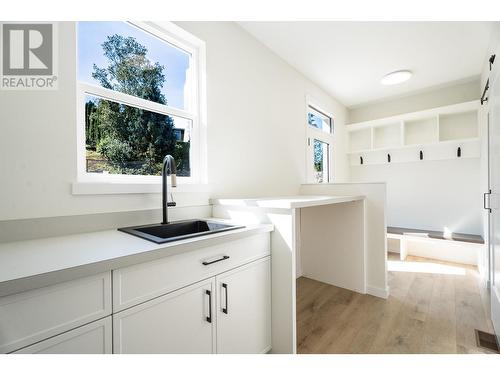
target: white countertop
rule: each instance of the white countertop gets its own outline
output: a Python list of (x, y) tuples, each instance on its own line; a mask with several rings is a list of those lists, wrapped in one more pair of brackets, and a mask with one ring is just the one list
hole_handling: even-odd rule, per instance
[[(122, 267), (184, 252), (197, 249), (205, 246), (210, 246), (260, 233), (273, 231), (273, 225), (267, 224), (249, 225), (244, 228), (162, 244), (157, 244), (132, 235), (115, 230), (111, 230), (32, 240), (11, 242), (0, 244), (0, 296), (71, 279)], [(214, 221), (229, 222), (221, 219), (209, 219)]]
[(366, 198), (360, 195), (356, 196), (310, 196), (302, 195), (300, 196), (266, 197), (260, 198), (239, 198), (221, 198), (211, 199), (211, 204), (216, 205), (247, 207), (274, 208), (291, 209), (309, 207), (313, 206), (326, 205), (362, 200)]

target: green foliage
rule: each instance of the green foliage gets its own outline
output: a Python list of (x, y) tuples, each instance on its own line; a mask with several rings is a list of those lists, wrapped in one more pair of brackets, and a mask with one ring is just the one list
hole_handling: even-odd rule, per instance
[(86, 143), (87, 147), (94, 148), (94, 150), (97, 144), (102, 135), (99, 124), (98, 118), (92, 115), (96, 110), (96, 104), (92, 101), (88, 101), (85, 105), (85, 125)]
[(107, 40), (102, 44), (104, 55), (109, 61), (108, 67), (104, 68), (99, 68), (94, 63), (94, 71), (92, 75), (103, 87), (135, 96), (162, 104), (166, 104), (165, 98), (161, 91), (166, 78), (163, 73), (164, 67), (158, 63), (152, 64), (146, 56), (147, 48), (139, 43), (132, 37), (124, 37), (116, 34), (107, 37)]
[(190, 167), (189, 162), (190, 142), (182, 142), (178, 141), (175, 147), (175, 151), (173, 155), (172, 155), (177, 162), (177, 175), (182, 176), (189, 176)]
[(324, 165), (324, 159), (325, 155), (323, 153), (323, 146), (322, 142), (315, 140), (314, 141), (314, 147), (313, 145), (314, 153), (314, 167), (317, 172), (319, 172), (323, 171)]
[(115, 163), (119, 164), (123, 164), (130, 160), (130, 158), (133, 152), (130, 145), (115, 138), (110, 137), (106, 136), (99, 141), (96, 148), (97, 152), (104, 156), (107, 159)]
[[(314, 139), (313, 140), (313, 147), (314, 163), (314, 167), (317, 172), (321, 172), (323, 168), (323, 155), (322, 144), (321, 142)], [(318, 127), (315, 121), (315, 115), (312, 113), (308, 113), (308, 124), (315, 127)]]
[[(165, 155), (172, 154), (178, 163), (180, 174), (189, 175), (189, 142), (180, 142), (187, 145), (179, 146), (175, 139), (173, 118), (165, 115), (132, 107), (102, 99), (88, 100), (85, 107), (86, 113), (86, 141), (87, 149), (94, 149), (106, 159), (108, 165), (106, 169), (111, 173), (139, 174), (156, 175), (161, 174), (162, 161)], [(147, 49), (133, 38), (113, 34), (102, 44), (104, 55), (108, 60), (108, 66), (104, 68), (95, 65), (92, 75), (103, 87), (162, 104), (167, 104), (165, 97), (161, 90), (165, 81), (164, 66), (152, 62), (146, 57)]]

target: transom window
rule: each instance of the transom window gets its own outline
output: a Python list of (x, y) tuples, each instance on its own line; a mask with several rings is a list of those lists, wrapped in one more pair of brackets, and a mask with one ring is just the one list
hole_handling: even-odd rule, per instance
[(176, 160), (178, 176), (190, 181), (200, 173), (200, 93), (199, 49), (185, 38), (187, 33), (170, 23), (161, 24), (117, 22), (78, 22), (78, 69), (80, 118), (79, 163), (79, 176), (85, 179), (109, 180), (128, 178), (134, 179), (161, 175), (163, 157), (169, 153)]
[(333, 132), (333, 122), (332, 118), (309, 105), (308, 112), (308, 125), (312, 127), (323, 131), (332, 134)]

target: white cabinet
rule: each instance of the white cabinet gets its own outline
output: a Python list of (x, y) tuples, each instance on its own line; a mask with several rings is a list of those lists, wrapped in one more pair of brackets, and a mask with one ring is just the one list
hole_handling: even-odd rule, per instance
[(270, 235), (265, 233), (156, 260), (119, 269), (113, 271), (113, 353), (260, 353), (269, 351), (271, 344), (271, 286), (270, 263)]
[(111, 314), (111, 272), (101, 274), (45, 287), (0, 298), (0, 353), (8, 353), (19, 349), (104, 317)]
[(217, 353), (264, 353), (270, 350), (271, 346), (271, 283), (270, 256), (216, 276), (217, 294)]
[(180, 289), (117, 313), (113, 315), (113, 343), (114, 353), (264, 353), (271, 349), (271, 286), (270, 257), (267, 256), (214, 277)]
[(214, 332), (215, 318), (214, 278), (211, 278), (149, 301), (118, 313), (113, 316), (114, 334), (113, 341), (114, 353), (211, 353), (215, 352)]
[(268, 233), (264, 233), (224, 243), (170, 256), (152, 261), (118, 269), (113, 271), (113, 312), (117, 312), (168, 293), (198, 281), (203, 280), (270, 254), (270, 237)]
[(0, 353), (86, 353), (266, 353), (270, 348), (271, 323), (270, 278), (270, 236), (265, 233), (187, 252), (123, 268), (100, 274), (8, 296), (0, 297)]
[(112, 326), (111, 317), (107, 317), (93, 322), (40, 342), (17, 351), (13, 354), (108, 354), (112, 353)]

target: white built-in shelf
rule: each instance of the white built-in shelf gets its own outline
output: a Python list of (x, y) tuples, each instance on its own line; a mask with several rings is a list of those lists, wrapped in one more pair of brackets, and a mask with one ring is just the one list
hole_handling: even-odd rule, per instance
[(352, 152), (370, 150), (372, 147), (371, 135), (371, 131), (370, 127), (365, 129), (362, 129), (356, 132), (349, 133), (350, 137), (349, 136), (350, 149)]
[(401, 141), (402, 131), (402, 127), (401, 123), (396, 123), (383, 126), (373, 127), (373, 149), (383, 149), (395, 147), (399, 147)]
[(433, 117), (429, 118), (425, 118), (416, 120), (412, 120), (404, 122), (404, 145), (410, 145), (427, 144), (434, 143), (438, 141), (438, 122), (437, 117)]
[(477, 111), (466, 112), (443, 115), (439, 117), (439, 140), (443, 141), (474, 138), (478, 138), (478, 130)]
[[(473, 101), (416, 112), (370, 121), (347, 125), (351, 165), (361, 165), (361, 158), (363, 158), (363, 165), (378, 164), (389, 164), (388, 155), (390, 155), (391, 163), (398, 163), (425, 160), (443, 160), (457, 158), (472, 158), (480, 156), (480, 148), (478, 118), (479, 101)], [(423, 159), (419, 159), (422, 151)]]

